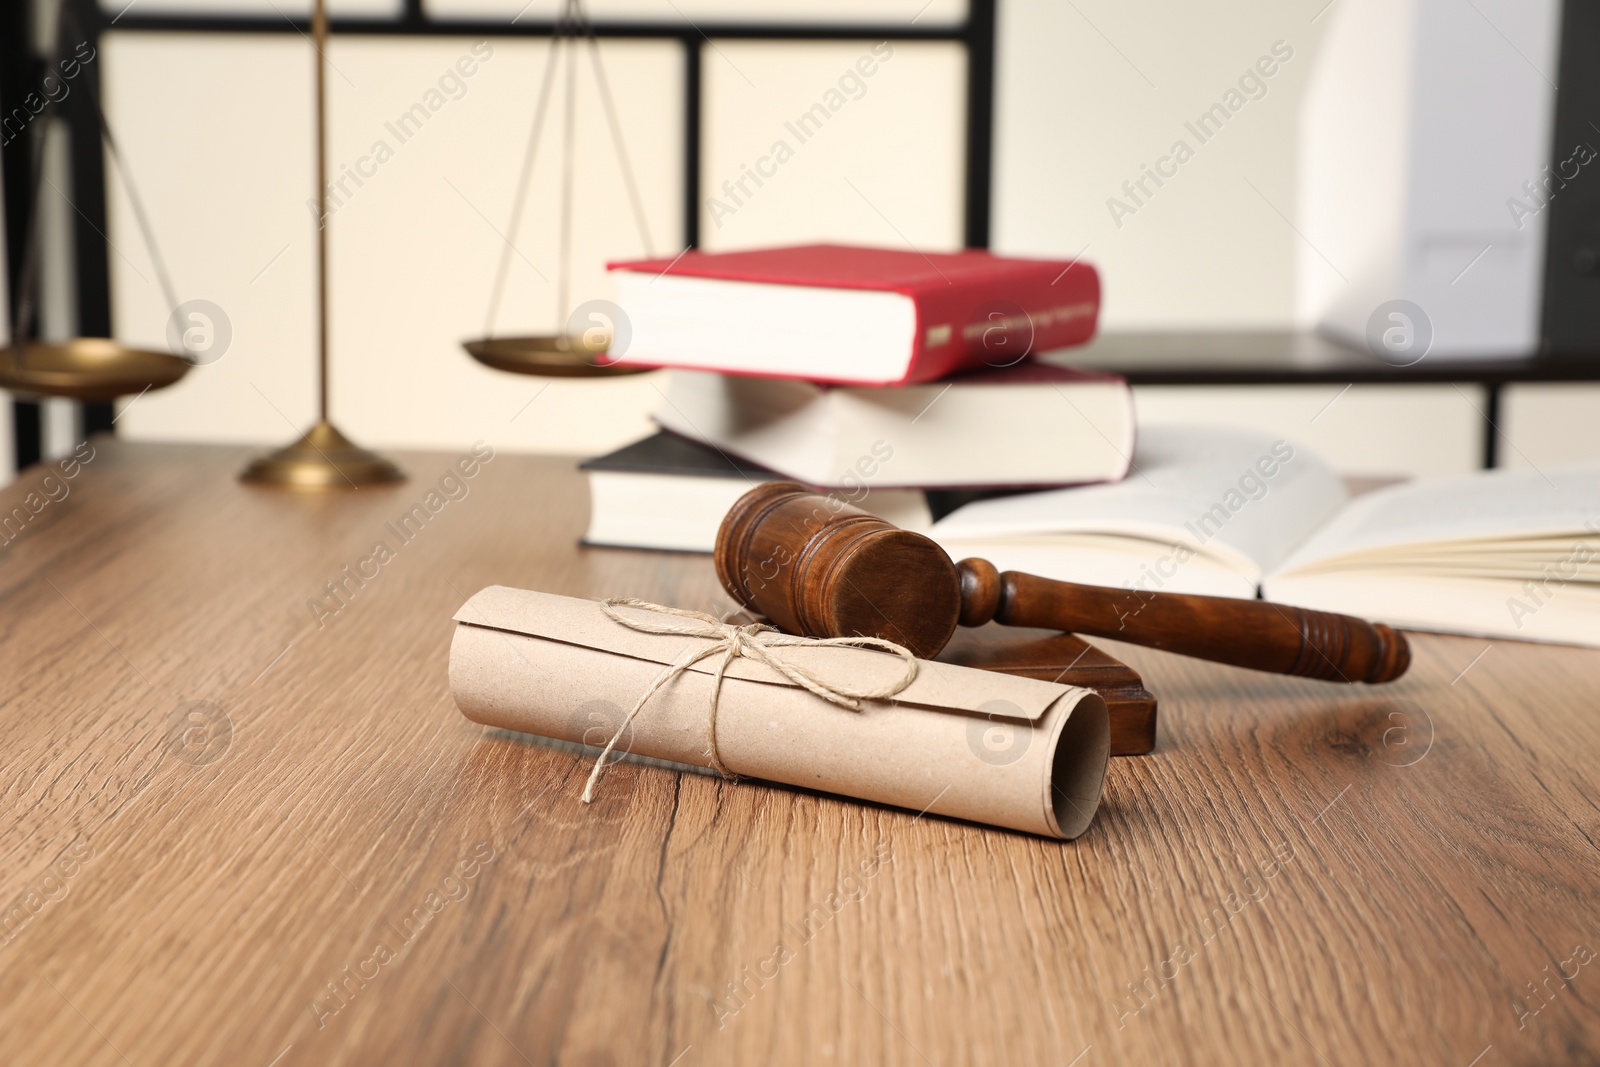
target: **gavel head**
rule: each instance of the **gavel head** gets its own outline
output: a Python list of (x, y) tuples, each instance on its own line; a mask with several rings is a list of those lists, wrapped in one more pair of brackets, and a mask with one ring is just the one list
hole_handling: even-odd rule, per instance
[(819, 495), (795, 483), (773, 482), (751, 489), (732, 507), (720, 526), (714, 560), (721, 585), (738, 601), (790, 633), (813, 637), (874, 636), (902, 644), (920, 658), (933, 658), (953, 635), (962, 609), (961, 576), (947, 554), (929, 538), (896, 527), (834, 497)]

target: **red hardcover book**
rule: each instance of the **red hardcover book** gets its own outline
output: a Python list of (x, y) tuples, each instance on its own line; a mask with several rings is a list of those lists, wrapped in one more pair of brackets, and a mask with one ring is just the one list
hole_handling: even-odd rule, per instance
[(831, 244), (725, 253), (688, 252), (675, 260), (626, 261), (607, 264), (618, 276), (619, 302), (628, 322), (616, 326), (612, 353), (617, 362), (850, 384), (892, 385), (934, 381), (964, 370), (1008, 367), (1033, 354), (1087, 342), (1094, 334), (1100, 300), (1100, 282), (1094, 267), (1080, 261), (1017, 259), (974, 250), (940, 254)]

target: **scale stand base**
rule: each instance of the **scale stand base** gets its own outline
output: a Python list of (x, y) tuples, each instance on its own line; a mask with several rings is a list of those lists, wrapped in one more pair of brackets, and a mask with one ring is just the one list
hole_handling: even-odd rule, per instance
[(352, 488), (401, 482), (407, 477), (395, 464), (378, 454), (356, 445), (327, 420), (318, 422), (299, 439), (281, 449), (260, 457), (250, 463), (240, 475), (241, 481), (250, 484), (312, 490)]

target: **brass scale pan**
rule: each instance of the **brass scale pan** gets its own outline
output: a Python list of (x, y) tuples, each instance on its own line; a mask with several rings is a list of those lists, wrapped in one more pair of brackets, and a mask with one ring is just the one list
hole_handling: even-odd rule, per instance
[(106, 401), (172, 385), (192, 367), (188, 361), (164, 352), (131, 348), (107, 338), (81, 337), (58, 343), (36, 341), (0, 349), (0, 388), (26, 398), (58, 397), (89, 401)]
[[(33, 298), (38, 270), (40, 210), (37, 203), (29, 223), (14, 342), (0, 350), (0, 388), (26, 398), (60, 397), (88, 401), (106, 401), (168, 386), (182, 378), (192, 365), (189, 360), (169, 353), (129, 347), (109, 338), (80, 337), (58, 342), (26, 340), (34, 311)], [(97, 97), (93, 97), (95, 118), (121, 179), (170, 308), (178, 305), (141, 201), (126, 169)], [(59, 49), (64, 41), (79, 39), (78, 17), (70, 0), (60, 6), (55, 48)], [(34, 165), (34, 189), (42, 192), (43, 146), (38, 147)], [(12, 150), (26, 150), (30, 141), (22, 140)]]
[(605, 362), (605, 349), (588, 349), (579, 339), (560, 336), (517, 336), (513, 337), (496, 337), (464, 342), (463, 346), (470, 355), (482, 364), (501, 371), (547, 377), (590, 378), (623, 376), (645, 372), (655, 368)]
[[(581, 46), (586, 45), (603, 101), (606, 120), (645, 253), (651, 254), (649, 233), (599, 49), (583, 0), (564, 0), (552, 38), (551, 50), (535, 109), (522, 171), (514, 199), (509, 231), (513, 240), (518, 233), (558, 65), (564, 49), (568, 61), (561, 193), (559, 211), (560, 241), (557, 309), (565, 308), (570, 287), (571, 232), (573, 223), (572, 178), (573, 75)], [(491, 331), (514, 246), (507, 240), (491, 291), (490, 309), (484, 337), (462, 343), (465, 349), (476, 361), (499, 371), (546, 377), (579, 378), (617, 377), (645, 372), (655, 368), (607, 361), (607, 344), (591, 345), (581, 336), (559, 333), (548, 335), (494, 336)]]

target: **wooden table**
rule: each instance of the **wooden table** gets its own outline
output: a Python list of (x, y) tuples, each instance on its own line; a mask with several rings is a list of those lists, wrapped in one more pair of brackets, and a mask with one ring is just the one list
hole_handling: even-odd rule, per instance
[[(724, 606), (708, 558), (573, 548), (586, 516), (583, 483), (570, 461), (498, 455), (405, 541), (388, 524), (428, 498), (457, 457), (403, 455), (413, 480), (397, 488), (298, 497), (236, 484), (246, 450), (96, 442), (94, 458), (0, 548), (3, 819), (0, 842), (0, 1064), (534, 1064), (1399, 1063), (1449, 1066), (1599, 1062), (1600, 652), (1420, 635), (1410, 676), (1382, 690), (1269, 677), (1119, 646), (1162, 701), (1162, 742), (1154, 756), (1114, 760), (1097, 823), (1070, 845), (779, 788), (621, 764), (592, 809), (577, 803), (586, 762), (465, 721), (445, 683), (452, 614), (467, 594), (494, 582), (580, 595), (630, 594), (705, 608)], [(5, 513), (47, 487), (37, 467), (0, 495)], [(373, 575), (336, 602), (326, 595), (345, 567)]]

